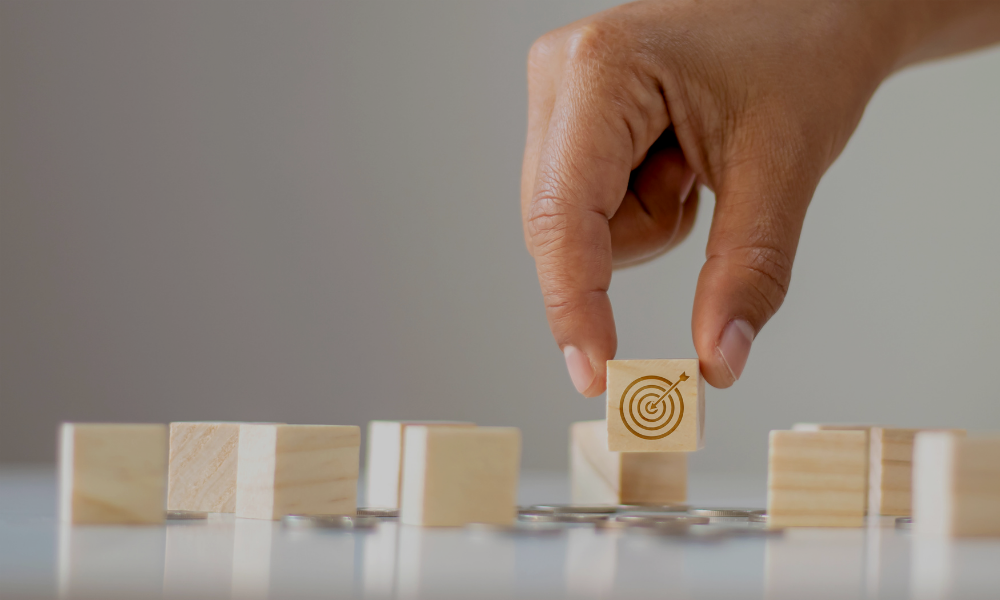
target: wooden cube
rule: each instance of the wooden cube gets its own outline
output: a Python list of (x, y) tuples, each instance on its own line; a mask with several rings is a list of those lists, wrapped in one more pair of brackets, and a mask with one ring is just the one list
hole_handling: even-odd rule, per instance
[(677, 360), (612, 360), (607, 362), (607, 413), (608, 449), (612, 451), (631, 452), (690, 452), (703, 448), (705, 406), (704, 401), (704, 383), (697, 358)]
[(355, 515), (360, 443), (360, 429), (356, 426), (264, 424), (240, 424), (238, 451), (236, 517), (276, 520), (287, 514), (316, 514)]
[(180, 510), (231, 513), (235, 511), (236, 503), (237, 457), (240, 424), (220, 422), (172, 422), (170, 428), (169, 463), (167, 509)]
[(687, 453), (679, 452), (613, 452), (608, 450), (607, 427), (605, 420), (575, 422), (571, 427), (570, 457), (572, 502), (578, 504), (667, 504), (685, 502), (687, 489)]
[[(914, 440), (917, 433), (931, 430), (873, 427), (870, 432), (869, 496), (868, 513), (878, 515), (907, 516), (911, 515), (911, 502)], [(948, 430), (958, 435), (964, 435), (964, 430)]]
[(461, 526), (472, 522), (508, 525), (513, 523), (517, 513), (516, 502), (521, 443), (520, 431), (516, 428), (500, 427), (439, 427), (413, 426), (407, 428), (404, 450), (403, 483), (400, 519), (403, 524), (429, 526)]
[(859, 527), (864, 525), (867, 453), (867, 433), (862, 431), (771, 431), (769, 441), (769, 460), (767, 509), (770, 526), (841, 527)]
[(913, 525), (915, 533), (960, 536), (1000, 536), (1000, 437), (967, 437), (951, 432), (920, 432), (915, 436), (913, 466)]
[[(795, 423), (792, 428), (793, 431), (860, 431), (865, 433), (865, 440), (866, 452), (870, 457), (870, 440), (871, 430), (876, 426), (868, 424), (843, 424), (811, 423)], [(869, 472), (870, 464), (870, 458), (865, 467), (865, 514), (869, 514), (868, 502), (870, 493), (868, 487), (870, 476)]]
[(473, 423), (443, 421), (384, 421), (376, 420), (369, 422), (368, 431), (365, 474), (366, 484), (365, 502), (369, 507), (399, 508), (400, 504), (402, 475), (404, 455), (403, 451), (406, 428), (413, 425), (430, 426), (451, 426), (474, 427)]
[(157, 524), (164, 522), (167, 463), (167, 427), (161, 424), (129, 424), (65, 423), (61, 425), (59, 456), (59, 502), (61, 519), (72, 524)]

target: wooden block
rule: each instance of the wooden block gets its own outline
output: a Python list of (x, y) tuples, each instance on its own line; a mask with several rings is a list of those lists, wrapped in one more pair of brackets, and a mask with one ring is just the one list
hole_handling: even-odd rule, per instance
[(521, 438), (519, 429), (504, 427), (439, 427), (413, 426), (407, 428), (404, 448), (403, 483), (400, 520), (403, 524), (429, 526), (460, 526), (475, 522), (507, 525), (513, 523), (516, 516), (516, 498), (520, 458)]
[(368, 431), (365, 474), (366, 484), (365, 503), (371, 507), (399, 508), (400, 504), (404, 441), (406, 429), (412, 425), (429, 426), (451, 426), (474, 427), (474, 423), (443, 421), (376, 421), (369, 422)]
[(356, 426), (264, 424), (240, 424), (238, 451), (236, 517), (276, 520), (287, 514), (320, 514), (355, 515), (360, 443), (360, 429)]
[[(870, 431), (876, 426), (869, 424), (831, 424), (809, 423), (795, 423), (792, 428), (793, 431), (860, 431), (865, 433), (865, 439), (866, 455), (870, 455)], [(869, 513), (868, 503), (869, 497), (868, 483), (870, 479), (870, 475), (868, 470), (870, 461), (866, 461), (865, 470), (865, 514)]]
[(572, 502), (579, 504), (666, 504), (685, 502), (687, 489), (687, 453), (679, 452), (614, 452), (607, 450), (607, 426), (604, 420), (576, 422), (571, 427), (570, 457)]
[[(936, 431), (931, 429), (912, 429), (873, 427), (870, 432), (869, 494), (868, 509), (870, 514), (878, 515), (911, 516), (911, 501), (914, 439), (917, 433), (924, 431)], [(937, 430), (951, 432), (957, 435), (964, 435), (964, 430)]]
[(770, 526), (841, 527), (861, 527), (864, 523), (867, 452), (867, 434), (862, 431), (771, 431), (769, 441), (768, 496), (767, 505)]
[(914, 445), (913, 498), (914, 533), (960, 536), (1000, 536), (1000, 437), (967, 437), (951, 432), (921, 432), (916, 435)]
[(167, 463), (167, 426), (160, 424), (127, 424), (65, 423), (61, 426), (59, 456), (59, 498), (61, 519), (72, 524), (157, 524), (164, 522)]
[(704, 426), (704, 381), (701, 376), (697, 359), (675, 360), (612, 360), (607, 362), (607, 411), (608, 449), (612, 451), (633, 452), (690, 452), (703, 448)]
[(167, 508), (171, 510), (180, 510), (231, 513), (235, 511), (236, 503), (237, 457), (240, 424), (219, 422), (172, 422), (170, 427), (169, 462)]

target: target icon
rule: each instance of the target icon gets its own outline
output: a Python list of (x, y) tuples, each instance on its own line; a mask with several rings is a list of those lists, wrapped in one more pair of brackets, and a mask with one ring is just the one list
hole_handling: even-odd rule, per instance
[(650, 375), (641, 377), (635, 380), (626, 388), (621, 397), (620, 410), (622, 420), (627, 429), (637, 437), (648, 440), (661, 439), (671, 434), (678, 426), (683, 418), (684, 406), (682, 395), (677, 386), (688, 379), (685, 371), (673, 382), (663, 377)]

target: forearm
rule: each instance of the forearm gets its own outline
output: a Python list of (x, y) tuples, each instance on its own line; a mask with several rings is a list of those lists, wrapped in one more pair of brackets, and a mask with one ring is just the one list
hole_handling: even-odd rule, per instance
[(895, 13), (895, 20), (905, 28), (896, 65), (897, 70), (915, 64), (981, 48), (1000, 42), (1000, 0), (911, 0), (907, 1), (878, 2), (885, 8), (888, 4), (888, 12)]

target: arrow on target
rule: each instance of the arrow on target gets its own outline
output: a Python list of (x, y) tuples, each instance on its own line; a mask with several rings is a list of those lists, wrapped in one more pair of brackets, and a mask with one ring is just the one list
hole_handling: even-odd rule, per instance
[(681, 376), (678, 377), (677, 381), (670, 386), (664, 393), (655, 400), (647, 404), (647, 408), (651, 403), (656, 403), (665, 398), (682, 382), (688, 380), (689, 378), (686, 374), (686, 372), (682, 372)]

